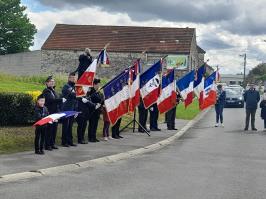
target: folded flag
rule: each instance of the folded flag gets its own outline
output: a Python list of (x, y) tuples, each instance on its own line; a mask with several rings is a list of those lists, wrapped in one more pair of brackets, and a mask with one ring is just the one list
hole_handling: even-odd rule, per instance
[(194, 70), (192, 70), (192, 71), (188, 73), (176, 82), (176, 84), (184, 101), (185, 107), (186, 107), (193, 102), (193, 93), (194, 75)]
[(106, 66), (106, 67), (110, 65), (110, 62), (109, 57), (107, 53), (106, 49), (103, 49), (100, 53), (98, 57), (98, 62), (102, 67)]
[(160, 96), (157, 101), (158, 108), (160, 113), (164, 113), (172, 109), (176, 104), (176, 100), (177, 98), (175, 81), (174, 70), (171, 70), (170, 72), (162, 77), (162, 88)]
[(134, 112), (135, 108), (139, 105), (140, 101), (140, 77), (139, 76), (140, 72), (140, 60), (139, 60), (135, 62), (134, 65), (129, 68), (129, 93), (130, 97), (129, 104), (129, 110), (130, 112)]
[(63, 116), (63, 118), (73, 117), (71, 116), (76, 116), (82, 112), (72, 111), (63, 111), (65, 112), (59, 112), (66, 115)]
[(105, 99), (104, 103), (105, 105), (108, 117), (112, 125), (114, 125), (120, 117), (121, 118), (124, 114), (128, 113), (129, 101), (130, 96), (129, 95), (129, 88), (128, 83), (129, 75), (129, 71), (127, 68), (127, 70), (123, 72), (109, 82), (103, 87), (103, 91)]
[(148, 69), (142, 74), (140, 76), (140, 93), (143, 100), (144, 107), (147, 109), (148, 108), (153, 104), (157, 102), (160, 92), (160, 74), (162, 70), (162, 67), (161, 60), (160, 60)]
[(199, 101), (199, 104), (201, 104), (203, 100), (204, 86), (204, 80), (205, 80), (204, 76), (206, 72), (206, 70), (205, 63), (204, 65), (197, 69), (195, 73), (194, 88), (194, 92), (197, 97)]
[(214, 72), (208, 77), (206, 79), (204, 83), (204, 90), (203, 101), (200, 105), (200, 109), (202, 110), (208, 108), (210, 106), (214, 105), (216, 102), (216, 85), (215, 83), (217, 75), (216, 72)]
[(94, 59), (90, 66), (87, 69), (78, 80), (76, 83), (76, 86), (87, 86), (91, 87), (93, 86), (93, 82), (95, 77), (97, 66), (98, 64), (97, 59)]
[(38, 121), (34, 124), (32, 125), (35, 126), (41, 126), (46, 124), (50, 122), (54, 122), (56, 120), (60, 119), (60, 118), (65, 116), (67, 114), (63, 113), (54, 113), (56, 114), (47, 115), (49, 116), (45, 117)]

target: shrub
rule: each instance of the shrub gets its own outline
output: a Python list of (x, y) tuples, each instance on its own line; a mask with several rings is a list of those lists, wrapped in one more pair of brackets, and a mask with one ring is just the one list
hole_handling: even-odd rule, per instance
[(20, 125), (27, 124), (33, 121), (33, 115), (34, 107), (33, 98), (29, 94), (19, 93), (0, 93), (0, 124), (1, 126), (6, 125)]

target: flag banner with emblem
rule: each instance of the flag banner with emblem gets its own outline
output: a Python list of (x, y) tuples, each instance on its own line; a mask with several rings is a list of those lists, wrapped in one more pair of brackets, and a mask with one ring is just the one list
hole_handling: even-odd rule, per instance
[(76, 97), (81, 97), (86, 96), (87, 93), (90, 87), (88, 86), (75, 85)]
[(49, 115), (41, 119), (34, 124), (32, 125), (35, 126), (41, 126), (46, 124), (50, 122), (54, 122), (54, 121), (59, 119), (65, 116), (67, 114), (63, 113), (55, 113), (50, 115)]
[(176, 101), (177, 97), (176, 90), (176, 85), (175, 81), (174, 70), (171, 70), (170, 72), (162, 77), (162, 88), (160, 96), (157, 101), (157, 103), (159, 111), (161, 114), (166, 112), (170, 110), (175, 106), (176, 106)]
[(176, 84), (184, 101), (185, 107), (186, 107), (192, 103), (193, 101), (193, 94), (194, 76), (194, 70), (192, 70), (192, 71), (188, 73), (177, 81)]
[(204, 64), (195, 71), (194, 89), (194, 92), (197, 97), (199, 101), (199, 103), (200, 105), (203, 101), (204, 87), (204, 83), (205, 79), (204, 76), (206, 72), (206, 69), (205, 64)]
[(160, 92), (160, 78), (161, 80), (160, 74), (162, 70), (162, 67), (161, 60), (160, 60), (148, 69), (142, 74), (140, 76), (140, 93), (143, 100), (144, 107), (147, 109), (152, 105), (157, 102)]
[(107, 53), (106, 49), (103, 49), (100, 53), (98, 57), (98, 62), (100, 65), (100, 66), (104, 67), (108, 67), (110, 66), (110, 62), (109, 57)]
[(130, 97), (129, 104), (129, 110), (130, 112), (134, 112), (135, 108), (139, 105), (140, 101), (140, 65), (140, 60), (137, 60), (134, 64), (134, 65), (129, 68), (129, 93)]
[(98, 64), (97, 59), (94, 59), (92, 63), (91, 64), (82, 75), (78, 80), (76, 83), (76, 86), (88, 86), (92, 87), (93, 86), (93, 82), (95, 77), (97, 66)]
[(216, 90), (216, 85), (215, 83), (217, 75), (216, 72), (214, 72), (208, 77), (206, 79), (204, 83), (204, 90), (203, 101), (200, 105), (200, 109), (203, 110), (215, 104), (216, 104), (216, 95), (217, 97)]
[(117, 121), (119, 119), (125, 114), (128, 113), (129, 103), (129, 97), (130, 99), (129, 92), (129, 88), (128, 84), (129, 76), (129, 70), (127, 69), (118, 76), (109, 82), (103, 87), (103, 91), (105, 99), (104, 103), (107, 111), (107, 114), (111, 124), (114, 125)]

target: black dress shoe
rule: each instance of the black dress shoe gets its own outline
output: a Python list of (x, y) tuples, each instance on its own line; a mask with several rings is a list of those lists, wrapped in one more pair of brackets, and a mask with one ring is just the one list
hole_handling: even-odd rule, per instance
[(53, 150), (52, 147), (45, 147), (45, 150), (52, 151)]
[(97, 139), (95, 139), (96, 142), (101, 142)]
[(73, 143), (70, 143), (69, 146), (76, 147), (77, 145)]
[(153, 128), (151, 128), (150, 131), (157, 131), (157, 129)]
[(161, 131), (161, 129), (157, 128), (156, 127), (156, 131)]
[(244, 131), (248, 131), (248, 128), (245, 128)]
[(44, 155), (44, 152), (42, 151), (35, 151), (35, 154), (40, 155)]
[(117, 139), (121, 139), (117, 136), (112, 136), (112, 138)]
[(79, 144), (88, 144), (88, 143), (84, 141), (80, 141), (80, 142), (77, 143)]
[(67, 144), (62, 144), (63, 147), (69, 147), (69, 145)]
[(124, 138), (122, 136), (118, 135), (119, 138)]
[(59, 148), (55, 145), (54, 145), (50, 148), (54, 149), (58, 149)]
[(257, 129), (256, 128), (252, 128), (252, 131), (257, 131)]
[(46, 153), (42, 150), (40, 150), (40, 154), (43, 155)]
[(167, 128), (167, 130), (179, 130), (176, 128)]
[(95, 142), (97, 141), (95, 140), (90, 139), (88, 142), (96, 143)]

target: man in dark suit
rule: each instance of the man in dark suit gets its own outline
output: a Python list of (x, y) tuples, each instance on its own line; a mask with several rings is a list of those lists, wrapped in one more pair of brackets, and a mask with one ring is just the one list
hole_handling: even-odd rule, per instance
[(219, 125), (219, 119), (222, 127), (224, 126), (223, 121), (223, 110), (225, 103), (226, 96), (226, 92), (223, 90), (222, 85), (218, 85), (217, 88), (217, 98), (215, 106), (216, 116), (216, 122), (215, 127), (218, 127)]
[(88, 141), (91, 142), (99, 142), (99, 141), (96, 137), (98, 123), (100, 116), (101, 112), (100, 107), (103, 103), (103, 98), (101, 94), (98, 91), (100, 84), (100, 79), (96, 79), (95, 77), (93, 84), (93, 86), (87, 94), (88, 98), (90, 99), (92, 103), (96, 104), (96, 106), (90, 106), (89, 109), (89, 117), (88, 136)]
[(247, 131), (249, 127), (250, 117), (251, 115), (251, 126), (253, 131), (257, 131), (257, 129), (255, 127), (255, 117), (258, 103), (260, 100), (260, 96), (259, 92), (255, 90), (254, 84), (250, 84), (249, 86), (250, 86), (249, 90), (247, 90), (244, 94), (244, 100), (246, 104), (246, 116), (245, 129), (243, 130)]
[(84, 53), (79, 56), (79, 64), (78, 68), (74, 71), (74, 73), (78, 72), (78, 80), (82, 75), (87, 69), (91, 64), (92, 62), (91, 50), (88, 48), (86, 48)]
[[(64, 111), (74, 111), (76, 107), (76, 102), (75, 83), (75, 73), (70, 73), (68, 79), (68, 83), (63, 86), (62, 91), (62, 95), (65, 99), (66, 97), (66, 102), (63, 104), (62, 109)], [(74, 116), (66, 118), (65, 117), (62, 121), (62, 146), (67, 147), (71, 146), (75, 146), (77, 145), (73, 143), (72, 128), (74, 120)]]
[(157, 105), (157, 103), (153, 104), (149, 109), (150, 117), (150, 131), (160, 131), (162, 130), (158, 128), (158, 124), (159, 112)]
[(138, 131), (142, 133), (145, 131), (140, 127), (142, 126), (147, 132), (148, 130), (146, 126), (148, 114), (148, 111), (144, 106), (142, 98), (139, 100), (141, 100), (139, 106), (138, 105), (139, 118), (139, 122), (141, 126), (138, 127)]
[[(49, 114), (58, 113), (60, 110), (60, 105), (67, 100), (64, 98), (59, 98), (59, 97), (55, 90), (55, 81), (52, 76), (49, 76), (46, 80), (46, 84), (47, 88), (44, 89), (42, 93), (45, 98), (45, 106), (47, 107)], [(47, 125), (47, 132), (45, 136), (45, 149), (47, 150), (58, 149), (58, 148), (55, 144), (58, 123), (56, 122)]]

